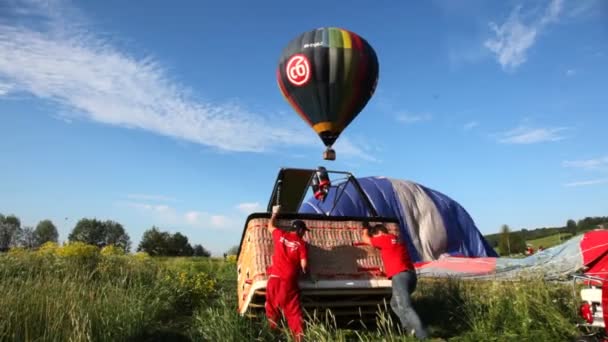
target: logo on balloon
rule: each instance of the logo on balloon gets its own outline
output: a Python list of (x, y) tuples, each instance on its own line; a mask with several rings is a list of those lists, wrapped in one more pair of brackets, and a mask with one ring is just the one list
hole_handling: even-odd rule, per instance
[(297, 86), (300, 86), (308, 82), (310, 78), (310, 64), (306, 56), (302, 54), (296, 54), (289, 59), (286, 66), (286, 73), (287, 77), (291, 83)]

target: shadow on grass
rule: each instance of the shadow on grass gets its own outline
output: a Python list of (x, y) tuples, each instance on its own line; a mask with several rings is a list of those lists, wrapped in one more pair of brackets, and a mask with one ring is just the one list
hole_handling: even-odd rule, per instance
[(183, 342), (192, 342), (193, 340), (186, 334), (175, 329), (165, 328), (160, 328), (150, 331), (148, 331), (138, 335), (130, 337), (128, 341), (154, 342), (168, 341)]
[(429, 280), (423, 279), (422, 282), (419, 278), (417, 289), (413, 297), (413, 304), (420, 317), (432, 336), (446, 338), (460, 335), (469, 330), (466, 320), (466, 316), (464, 310), (466, 303), (464, 290), (460, 281), (453, 279)]

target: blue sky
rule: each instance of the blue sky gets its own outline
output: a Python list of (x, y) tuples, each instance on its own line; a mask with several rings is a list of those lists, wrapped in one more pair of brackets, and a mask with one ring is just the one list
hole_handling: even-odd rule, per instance
[[(136, 247), (144, 230), (154, 225), (173, 232), (179, 231), (217, 254), (238, 243), (247, 213), (265, 208), (279, 167), (314, 167), (319, 165), (352, 172), (357, 176), (385, 176), (416, 181), (453, 197), (467, 209), (483, 233), (497, 232), (502, 223), (516, 229), (564, 225), (567, 219), (608, 214), (608, 99), (608, 5), (600, 0), (390, 2), (386, 1), (309, 1), (288, 5), (284, 2), (212, 1), (145, 2), (105, 1), (7, 1), (0, 5), (0, 213), (18, 215), (27, 226), (49, 217), (58, 225), (63, 241), (78, 219), (86, 216), (122, 222)], [(280, 54), (287, 42), (302, 32), (322, 26), (339, 26), (366, 37), (379, 56), (380, 72), (377, 92), (357, 119), (346, 129), (336, 145), (337, 161), (322, 161), (323, 143), (283, 100), (276, 83), (275, 69)]]

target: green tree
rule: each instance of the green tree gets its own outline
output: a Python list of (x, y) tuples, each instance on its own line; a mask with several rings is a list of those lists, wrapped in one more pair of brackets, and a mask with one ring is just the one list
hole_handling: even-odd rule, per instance
[(501, 226), (500, 234), (500, 238), (498, 246), (501, 255), (510, 255), (511, 253), (510, 229), (508, 225), (505, 224)]
[(103, 222), (96, 219), (88, 219), (84, 218), (77, 222), (75, 227), (69, 235), (68, 240), (72, 242), (78, 241), (97, 246), (101, 248), (108, 245), (114, 245), (122, 249), (126, 252), (129, 251), (131, 243), (128, 235), (121, 224), (113, 221), (109, 220)]
[(4, 218), (3, 220), (5, 224), (7, 224), (12, 225), (20, 228), (21, 227), (21, 223), (19, 218), (14, 215), (10, 215), (5, 217)]
[(145, 252), (152, 256), (161, 256), (168, 255), (169, 249), (169, 244), (170, 234), (167, 232), (161, 232), (158, 227), (153, 226), (152, 228), (144, 232), (141, 240), (137, 250)]
[(232, 247), (224, 254), (229, 255), (237, 255), (239, 250), (239, 246), (237, 245), (236, 245)]
[(18, 244), (22, 247), (29, 249), (35, 248), (36, 246), (35, 232), (33, 228), (31, 227), (24, 227), (21, 229), (21, 233), (19, 237), (19, 242)]
[[(186, 236), (178, 232), (171, 234), (168, 232), (161, 231), (158, 227), (153, 226), (152, 228), (144, 232), (143, 236), (137, 249), (139, 251), (143, 251), (153, 256), (190, 256), (195, 255), (195, 250), (191, 245)], [(198, 249), (196, 252), (203, 256), (208, 252), (201, 246), (202, 250)]]
[(569, 219), (566, 224), (567, 231), (573, 235), (576, 235), (578, 228), (577, 224), (574, 220), (570, 219)]
[(53, 242), (57, 243), (59, 235), (56, 227), (51, 221), (47, 219), (39, 222), (34, 231), (35, 247), (38, 247), (47, 242)]
[(201, 245), (199, 244), (195, 244), (193, 248), (193, 255), (195, 256), (210, 257), (211, 255), (212, 254)]
[(0, 252), (6, 251), (11, 247), (18, 245), (20, 237), (22, 232), (20, 219), (13, 215), (5, 216), (0, 213)]
[(524, 239), (523, 235), (520, 234), (516, 232), (514, 232), (510, 234), (510, 249), (511, 253), (524, 253), (527, 248), (526, 240)]
[(129, 252), (131, 247), (131, 243), (129, 235), (125, 231), (123, 226), (119, 222), (108, 220), (103, 223), (104, 225), (105, 245), (114, 245), (121, 248), (126, 252)]
[(169, 248), (168, 255), (173, 256), (192, 256), (193, 252), (193, 249), (189, 242), (187, 237), (177, 231), (176, 233), (171, 236), (168, 243)]

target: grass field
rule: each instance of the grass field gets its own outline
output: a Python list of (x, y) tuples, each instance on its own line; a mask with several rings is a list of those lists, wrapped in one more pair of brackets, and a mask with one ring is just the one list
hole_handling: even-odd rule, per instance
[[(151, 258), (143, 254), (125, 255), (109, 250), (100, 251), (91, 246), (75, 244), (62, 247), (48, 245), (36, 252), (14, 250), (0, 256), (0, 340), (25, 341), (265, 341), (287, 340), (287, 335), (277, 335), (269, 332), (264, 318), (250, 319), (240, 317), (236, 311), (236, 267), (234, 262), (204, 258)], [(421, 279), (414, 298), (416, 307), (433, 336), (453, 341), (563, 341), (575, 335), (576, 311), (572, 290), (568, 285), (552, 284), (539, 280), (520, 282), (469, 282), (458, 280), (435, 280)], [(390, 314), (379, 316), (377, 327), (358, 331), (342, 329), (328, 320), (309, 320), (306, 327), (308, 341), (412, 341), (400, 332)]]
[(563, 233), (559, 234), (556, 234), (537, 239), (525, 241), (532, 246), (536, 250), (541, 246), (546, 249), (560, 244), (566, 241), (572, 237), (572, 234), (568, 233)]

